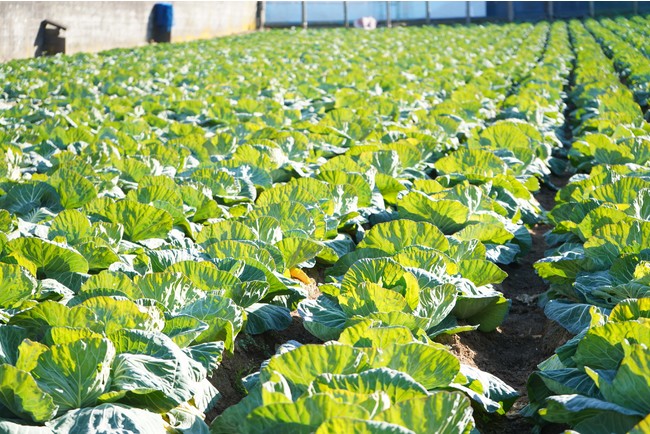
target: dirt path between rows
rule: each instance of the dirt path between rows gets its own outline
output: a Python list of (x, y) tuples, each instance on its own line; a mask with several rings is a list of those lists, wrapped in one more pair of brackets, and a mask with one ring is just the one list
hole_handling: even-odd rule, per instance
[(253, 336), (241, 333), (237, 336), (233, 355), (224, 354), (223, 361), (210, 379), (211, 383), (217, 388), (221, 395), (216, 407), (206, 414), (206, 421), (209, 425), (216, 417), (229, 407), (236, 404), (246, 396), (246, 391), (242, 383), (242, 378), (260, 370), (260, 364), (275, 354), (277, 347), (293, 339), (303, 344), (316, 343), (323, 343), (305, 329), (299, 316), (293, 313), (293, 322), (288, 328), (282, 331), (270, 331), (259, 335)]
[[(495, 331), (490, 333), (472, 332), (454, 336), (452, 350), (463, 362), (468, 363), (499, 377), (519, 392), (521, 396), (505, 417), (499, 416), (481, 418), (476, 411), (475, 416), (479, 430), (484, 434), (518, 434), (531, 432), (533, 427), (528, 420), (517, 414), (528, 403), (526, 385), (527, 378), (536, 368), (539, 363), (553, 354), (555, 349), (567, 340), (570, 336), (564, 329), (547, 319), (542, 309), (537, 306), (538, 297), (547, 290), (547, 286), (534, 270), (533, 264), (544, 256), (547, 245), (543, 235), (552, 228), (545, 224), (538, 224), (530, 230), (534, 245), (531, 250), (519, 263), (501, 267), (509, 274), (500, 287), (505, 297), (512, 300), (510, 312), (503, 324)], [(536, 197), (545, 210), (551, 209), (555, 202), (555, 191), (544, 185)], [(547, 426), (543, 433), (562, 432), (561, 426)], [(552, 182), (559, 187), (566, 184), (567, 179), (553, 177)]]

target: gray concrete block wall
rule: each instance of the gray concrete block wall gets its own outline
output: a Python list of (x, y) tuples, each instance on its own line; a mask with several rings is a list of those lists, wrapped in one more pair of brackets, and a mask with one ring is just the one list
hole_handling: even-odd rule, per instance
[[(121, 47), (133, 47), (147, 44), (149, 16), (155, 3), (151, 1), (139, 2), (42, 2), (0, 2), (0, 61), (33, 57), (36, 50), (35, 43), (41, 21), (47, 19), (67, 26), (66, 36), (66, 53), (92, 52)], [(255, 30), (256, 1), (220, 1), (196, 2), (172, 2), (174, 9), (174, 26), (172, 30), (172, 42), (202, 39), (223, 35)]]

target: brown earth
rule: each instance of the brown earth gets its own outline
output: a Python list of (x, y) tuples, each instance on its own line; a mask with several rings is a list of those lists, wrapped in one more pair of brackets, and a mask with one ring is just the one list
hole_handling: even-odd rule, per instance
[[(475, 332), (463, 333), (453, 336), (452, 351), (463, 361), (499, 377), (519, 392), (521, 396), (505, 417), (499, 416), (481, 418), (476, 417), (479, 430), (485, 434), (517, 434), (531, 432), (533, 427), (528, 420), (519, 415), (519, 411), (528, 404), (526, 385), (527, 378), (535, 369), (538, 364), (553, 354), (555, 349), (566, 341), (570, 336), (565, 330), (546, 318), (542, 309), (537, 306), (537, 298), (547, 290), (547, 286), (534, 270), (533, 265), (537, 260), (542, 258), (547, 247), (544, 235), (551, 227), (541, 223), (530, 230), (533, 241), (533, 246), (530, 252), (517, 263), (501, 267), (509, 274), (499, 288), (512, 303), (509, 315), (503, 323), (496, 331), (488, 333)], [(554, 204), (555, 191), (544, 185), (536, 197), (544, 209), (551, 209)], [(544, 429), (545, 433), (562, 432), (561, 426), (549, 426)], [(554, 178), (553, 184), (560, 187), (566, 184), (566, 178)]]
[(207, 413), (205, 421), (209, 424), (227, 408), (237, 403), (247, 394), (242, 382), (242, 378), (260, 370), (261, 363), (274, 355), (278, 347), (290, 340), (295, 340), (303, 344), (316, 343), (323, 343), (305, 329), (299, 316), (292, 313), (293, 322), (287, 329), (280, 331), (269, 331), (262, 334), (253, 336), (241, 332), (236, 338), (234, 351), (232, 355), (224, 353), (224, 358), (218, 369), (214, 372), (210, 380), (221, 394), (221, 398), (214, 409)]

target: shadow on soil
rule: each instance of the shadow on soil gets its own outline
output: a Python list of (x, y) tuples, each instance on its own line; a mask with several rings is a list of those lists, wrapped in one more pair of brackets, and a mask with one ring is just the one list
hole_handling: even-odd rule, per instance
[(305, 329), (299, 316), (293, 316), (293, 323), (286, 329), (282, 331), (271, 331), (258, 335), (253, 336), (242, 333), (236, 338), (234, 352), (231, 356), (224, 352), (224, 359), (210, 379), (211, 383), (220, 391), (221, 397), (216, 407), (206, 414), (206, 422), (209, 424), (227, 408), (237, 403), (247, 394), (242, 382), (242, 378), (259, 370), (261, 363), (275, 354), (276, 348), (290, 340), (295, 340), (303, 344), (316, 343), (322, 343)]
[[(552, 228), (548, 225), (538, 224), (530, 230), (534, 245), (531, 251), (517, 263), (502, 267), (508, 276), (501, 285), (501, 290), (512, 303), (509, 315), (503, 323), (496, 331), (489, 333), (473, 332), (460, 334), (453, 337), (452, 350), (464, 362), (475, 366), (497, 376), (516, 389), (521, 395), (506, 416), (497, 416), (481, 418), (476, 414), (478, 429), (484, 434), (518, 434), (531, 432), (533, 425), (526, 419), (519, 415), (519, 411), (528, 404), (526, 385), (527, 378), (536, 368), (538, 364), (553, 354), (555, 349), (571, 337), (567, 332), (555, 323), (547, 319), (543, 311), (537, 304), (539, 296), (547, 290), (547, 286), (534, 270), (533, 265), (536, 261), (544, 257), (544, 252), (548, 248), (543, 235)], [(544, 209), (549, 210), (554, 206), (555, 191), (544, 185), (536, 197)], [(548, 425), (542, 431), (546, 434), (564, 431), (564, 427), (556, 425)], [(553, 178), (552, 183), (559, 187), (566, 184), (567, 178)]]

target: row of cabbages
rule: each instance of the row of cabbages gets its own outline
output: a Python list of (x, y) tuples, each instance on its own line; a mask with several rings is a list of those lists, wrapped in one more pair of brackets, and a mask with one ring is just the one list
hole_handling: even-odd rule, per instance
[[(2, 113), (1, 265), (3, 290), (0, 300), (0, 426), (5, 430), (64, 433), (123, 428), (133, 432), (207, 432), (204, 417), (220, 396), (209, 380), (225, 351), (233, 352), (237, 334), (282, 330), (292, 322), (290, 312), (298, 307), (309, 330), (323, 340), (338, 340), (325, 345), (285, 346), (261, 373), (245, 380), (251, 395), (216, 419), (213, 430), (297, 429), (322, 432), (369, 429), (393, 432), (470, 431), (474, 425), (471, 403), (489, 413), (505, 413), (516, 397), (514, 390), (494, 376), (463, 364), (434, 338), (464, 330), (494, 330), (507, 314), (509, 303), (494, 286), (506, 277), (495, 263), (508, 264), (527, 252), (531, 242), (525, 226), (536, 223), (540, 209), (533, 196), (553, 144), (525, 122), (491, 123), (514, 83), (526, 76), (543, 49), (548, 24), (455, 28), (399, 29), (392, 33), (361, 34), (338, 31), (310, 35), (282, 32), (216, 41), (5, 64), (1, 69), (8, 109)], [(418, 54), (405, 42), (439, 44), (451, 38), (468, 49), (455, 59), (447, 51)], [(311, 301), (306, 268), (328, 268), (329, 283), (318, 288), (322, 296)], [(276, 45), (295, 47), (300, 39), (321, 57), (295, 50), (278, 55)], [(361, 43), (383, 60), (370, 63), (352, 48)], [(503, 135), (526, 139), (505, 148), (496, 143)], [(329, 53), (320, 46), (339, 47), (339, 53)], [(390, 51), (393, 64), (380, 57)], [(365, 83), (351, 89), (351, 79)], [(478, 89), (475, 102), (466, 98)]]
[[(374, 223), (354, 249), (325, 271), (330, 283), (319, 286), (320, 296), (300, 302), (297, 308), (308, 331), (327, 342), (323, 345), (302, 345), (292, 342), (280, 348), (278, 354), (262, 365), (261, 371), (243, 379), (250, 394), (217, 418), (212, 426), (212, 433), (253, 432), (260, 429), (298, 429), (305, 432), (470, 432), (474, 425), (468, 399), (458, 396), (458, 390), (474, 401), (472, 408), (491, 413), (505, 414), (519, 394), (499, 379), (459, 361), (447, 348), (432, 341), (443, 335), (473, 330), (492, 331), (504, 320), (510, 302), (492, 288), (507, 276), (495, 264), (511, 264), (531, 247), (531, 238), (525, 226), (537, 223), (541, 210), (531, 193), (539, 188), (538, 178), (547, 175), (553, 141), (527, 122), (495, 121), (514, 82), (530, 76), (550, 29), (546, 24), (536, 27), (518, 54), (529, 56), (503, 61), (499, 68), (490, 69), (486, 75), (497, 74), (502, 83), (469, 81), (479, 95), (491, 95), (480, 104), (493, 109), (462, 114), (474, 128), (460, 148), (434, 161), (435, 179), (414, 179), (407, 190), (387, 199), (394, 207), (369, 218)], [(343, 156), (331, 160), (360, 174), (367, 171), (358, 158)], [(462, 87), (431, 111), (442, 111), (461, 106), (455, 97), (467, 91)], [(418, 396), (406, 392), (406, 379), (417, 384)], [(373, 394), (388, 395), (381, 406)], [(552, 34), (566, 32), (566, 27), (556, 26)]]
[[(547, 215), (554, 228), (548, 235), (549, 251), (535, 266), (539, 274), (551, 283), (544, 309), (547, 316), (567, 329), (574, 337), (556, 350), (556, 354), (539, 365), (539, 370), (529, 377), (528, 387), (530, 406), (523, 412), (540, 420), (567, 424), (578, 433), (640, 433), (648, 430), (650, 403), (650, 273), (650, 130), (631, 92), (620, 83), (613, 65), (581, 23), (571, 22), (571, 33), (577, 49), (574, 100), (576, 107), (571, 116), (577, 135), (569, 156), (571, 164), (582, 172), (572, 177), (569, 184), (557, 193), (555, 208)], [(613, 56), (617, 65), (620, 58), (635, 58), (634, 49), (619, 39)], [(611, 42), (611, 35), (593, 21), (587, 24), (594, 33)]]
[[(1, 171), (0, 268), (3, 288), (0, 297), (0, 428), (41, 432), (93, 432), (120, 427), (133, 432), (208, 432), (205, 416), (220, 397), (208, 378), (218, 367), (223, 351), (234, 352), (236, 335), (286, 329), (296, 308), (308, 331), (327, 343), (318, 346), (287, 342), (258, 372), (242, 380), (250, 395), (214, 420), (212, 432), (252, 432), (282, 430), (294, 432), (470, 432), (475, 426), (473, 410), (505, 414), (518, 394), (496, 377), (460, 362), (448, 347), (436, 342), (444, 335), (473, 330), (492, 331), (503, 321), (510, 303), (496, 288), (506, 275), (496, 264), (513, 263), (532, 245), (527, 227), (540, 220), (540, 207), (532, 195), (551, 171), (562, 171), (557, 135), (563, 116), (562, 91), (567, 82), (571, 59), (566, 24), (517, 25), (396, 29), (373, 32), (274, 32), (221, 40), (9, 63), (0, 67), (7, 109), (0, 116)], [(615, 123), (615, 116), (588, 98), (599, 91), (585, 76), (587, 68), (575, 72), (586, 83), (575, 91), (583, 131), (606, 128)], [(578, 57), (578, 69), (596, 42), (572, 23), (573, 42), (586, 48)], [(591, 155), (575, 145), (571, 162), (591, 168)], [(609, 86), (599, 101), (631, 96), (623, 87)], [(315, 288), (306, 273), (315, 266), (325, 270), (326, 280)], [(617, 142), (638, 158), (643, 140)], [(545, 89), (541, 113), (529, 101), (537, 88)], [(615, 138), (640, 133), (618, 128)], [(616, 154), (593, 150), (594, 160)], [(633, 124), (642, 113), (627, 109)], [(599, 79), (617, 78), (613, 70)]]

